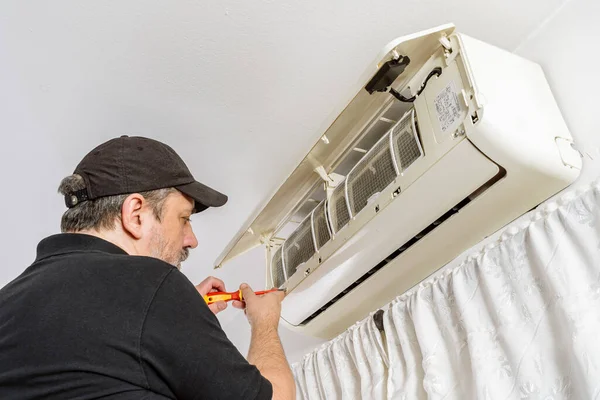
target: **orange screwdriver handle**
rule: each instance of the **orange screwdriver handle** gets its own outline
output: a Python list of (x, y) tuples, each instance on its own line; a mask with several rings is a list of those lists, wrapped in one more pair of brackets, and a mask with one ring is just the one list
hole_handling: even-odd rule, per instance
[[(235, 292), (211, 292), (204, 296), (205, 302), (209, 305), (219, 301), (226, 301), (224, 302), (236, 300), (243, 301), (242, 291), (239, 290)], [(270, 289), (272, 290), (258, 291), (254, 293), (259, 296), (269, 293), (278, 291), (282, 291), (282, 289)]]
[(204, 300), (209, 305), (219, 301), (226, 301), (241, 300), (242, 296), (241, 290), (234, 292), (211, 292), (204, 296)]

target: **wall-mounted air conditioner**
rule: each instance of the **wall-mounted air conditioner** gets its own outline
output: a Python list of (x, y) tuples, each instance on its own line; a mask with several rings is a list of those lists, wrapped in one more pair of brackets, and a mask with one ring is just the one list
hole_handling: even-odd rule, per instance
[(572, 147), (572, 139), (539, 66), (515, 55), (456, 32), (454, 26), (448, 25), (392, 41), (355, 89), (357, 93), (279, 189), (250, 220), (217, 261), (217, 266), (251, 248), (263, 244), (267, 250), (267, 286), (287, 287), (288, 294), (283, 303), (282, 318), (291, 327), (313, 335), (330, 338), (412, 287), (464, 251), (568, 185), (578, 176), (581, 164), (580, 156)]

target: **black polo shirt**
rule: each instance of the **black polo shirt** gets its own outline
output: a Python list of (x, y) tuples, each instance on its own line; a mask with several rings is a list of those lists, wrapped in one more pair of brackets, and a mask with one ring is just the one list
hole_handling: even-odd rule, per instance
[(96, 237), (79, 234), (60, 234), (45, 239), (39, 244), (36, 261), (16, 279), (0, 290), (0, 399), (224, 399), (272, 399), (272, 386), (254, 366), (250, 365), (227, 338), (218, 321), (190, 281), (174, 267), (158, 259), (128, 255), (119, 247)]

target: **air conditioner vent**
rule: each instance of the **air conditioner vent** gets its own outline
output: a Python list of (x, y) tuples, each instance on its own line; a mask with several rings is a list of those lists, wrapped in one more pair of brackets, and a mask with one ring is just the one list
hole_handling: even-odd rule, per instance
[(281, 287), (285, 281), (284, 269), (282, 255), (282, 247), (279, 247), (274, 256), (272, 260), (271, 267), (271, 273), (273, 285), (276, 287)]
[(316, 249), (318, 250), (326, 243), (331, 239), (331, 235), (326, 218), (325, 209), (326, 202), (324, 201), (317, 206), (313, 212), (312, 216), (313, 222), (313, 228), (315, 244)]
[(285, 267), (286, 274), (289, 278), (296, 272), (296, 268), (301, 264), (309, 260), (314, 255), (315, 251), (311, 226), (311, 219), (309, 214), (283, 244), (283, 263)]
[(328, 204), (328, 212), (332, 230), (334, 234), (338, 232), (349, 222), (350, 218), (347, 206), (345, 194), (345, 183), (341, 182), (334, 190)]

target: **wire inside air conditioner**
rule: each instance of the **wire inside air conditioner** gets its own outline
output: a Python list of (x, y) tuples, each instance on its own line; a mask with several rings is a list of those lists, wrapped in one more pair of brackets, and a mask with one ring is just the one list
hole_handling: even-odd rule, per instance
[(439, 77), (442, 73), (442, 68), (436, 67), (430, 72), (414, 96), (408, 98), (404, 96), (393, 88), (389, 88), (389, 93), (393, 95), (398, 101), (407, 103), (411, 103), (415, 101), (418, 96), (422, 93), (427, 85), (428, 81), (434, 76)]

